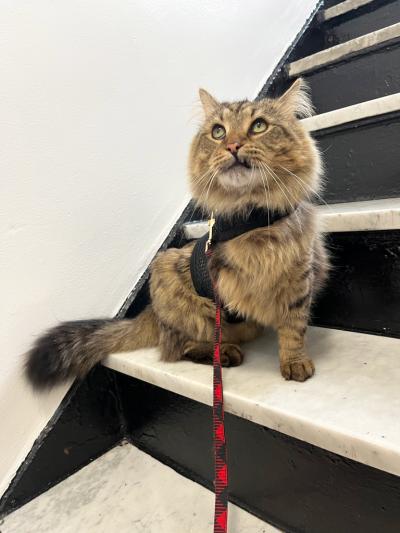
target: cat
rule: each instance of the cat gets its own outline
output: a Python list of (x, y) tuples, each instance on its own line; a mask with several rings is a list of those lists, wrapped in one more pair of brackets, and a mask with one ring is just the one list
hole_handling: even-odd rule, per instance
[[(206, 214), (214, 213), (233, 227), (237, 216), (245, 221), (255, 211), (276, 217), (274, 222), (245, 232), (233, 238), (213, 245), (213, 253), (209, 261), (209, 271), (223, 304), (221, 361), (224, 366), (238, 366), (244, 361), (240, 343), (256, 338), (267, 325), (278, 331), (281, 375), (288, 380), (304, 381), (314, 375), (314, 365), (305, 348), (305, 337), (312, 301), (328, 277), (329, 259), (314, 207), (310, 199), (320, 194), (322, 169), (321, 158), (315, 143), (300, 120), (313, 114), (307, 84), (299, 78), (282, 96), (251, 101), (246, 100), (233, 103), (220, 103), (202, 88), (199, 94), (204, 113), (204, 119), (192, 142), (189, 157), (189, 181), (193, 199)], [(45, 389), (72, 377), (83, 378), (92, 367), (111, 353), (136, 350), (144, 347), (159, 346), (162, 360), (171, 361), (187, 359), (200, 363), (212, 363), (215, 308), (212, 299), (198, 294), (194, 288), (190, 266), (195, 240), (180, 249), (171, 248), (159, 254), (151, 265), (150, 290), (151, 302), (135, 319), (78, 321), (62, 323), (38, 338), (28, 354), (25, 369), (30, 382), (38, 389)], [(234, 313), (241, 321), (228, 320), (229, 313)]]

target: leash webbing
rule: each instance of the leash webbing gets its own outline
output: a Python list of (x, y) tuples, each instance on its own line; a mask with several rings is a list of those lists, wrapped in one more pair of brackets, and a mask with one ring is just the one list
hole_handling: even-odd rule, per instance
[[(220, 355), (222, 338), (221, 317), (221, 302), (214, 286), (215, 314), (215, 329), (213, 363), (213, 429), (214, 451), (214, 479), (215, 501), (214, 524), (214, 533), (227, 533), (228, 504), (228, 479), (227, 452), (225, 434), (223, 395), (222, 369)], [(210, 257), (212, 252), (209, 248), (206, 255)]]

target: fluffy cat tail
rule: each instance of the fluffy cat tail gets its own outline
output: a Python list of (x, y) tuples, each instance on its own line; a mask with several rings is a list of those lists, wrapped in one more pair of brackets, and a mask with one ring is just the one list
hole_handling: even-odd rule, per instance
[(111, 353), (135, 350), (143, 347), (156, 346), (159, 341), (159, 332), (156, 318), (150, 304), (135, 319), (113, 320), (93, 320), (65, 322), (51, 329), (37, 340), (27, 356), (25, 367), (26, 375), (33, 386), (37, 389), (48, 389), (61, 382), (74, 377), (82, 378), (98, 363)]

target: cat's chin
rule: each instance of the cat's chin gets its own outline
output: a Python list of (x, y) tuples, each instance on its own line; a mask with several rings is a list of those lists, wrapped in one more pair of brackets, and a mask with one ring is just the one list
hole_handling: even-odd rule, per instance
[(227, 190), (238, 189), (242, 189), (249, 186), (251, 182), (254, 177), (254, 169), (249, 168), (242, 166), (234, 166), (218, 174), (218, 182), (223, 188)]

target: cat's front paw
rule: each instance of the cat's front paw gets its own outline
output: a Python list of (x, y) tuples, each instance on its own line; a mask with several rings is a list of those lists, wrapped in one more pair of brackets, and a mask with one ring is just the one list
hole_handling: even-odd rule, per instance
[(283, 377), (287, 380), (293, 380), (303, 382), (314, 375), (315, 369), (313, 362), (310, 358), (304, 357), (300, 359), (281, 362), (281, 373)]

